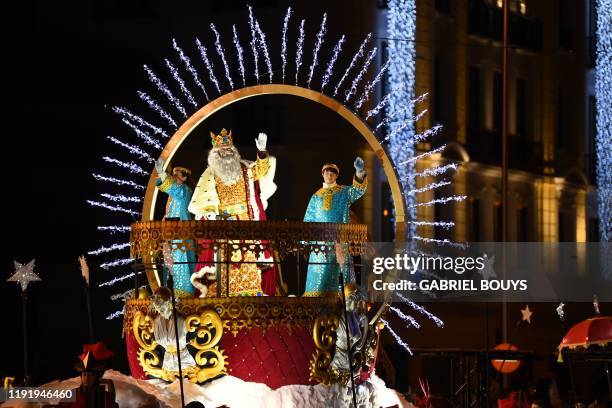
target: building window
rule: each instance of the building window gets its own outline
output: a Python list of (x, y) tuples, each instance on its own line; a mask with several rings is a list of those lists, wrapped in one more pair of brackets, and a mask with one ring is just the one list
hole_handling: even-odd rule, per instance
[(440, 13), (450, 15), (452, 11), (452, 0), (435, 0), (435, 10), (439, 12)]
[(588, 153), (587, 162), (588, 174), (590, 183), (595, 184), (596, 182), (596, 165), (597, 161), (596, 150), (596, 136), (597, 132), (596, 115), (596, 109), (597, 109), (595, 96), (590, 95), (588, 101)]
[(433, 84), (434, 98), (433, 102), (434, 104), (433, 109), (433, 118), (435, 122), (440, 123), (442, 118), (441, 112), (442, 106), (441, 78), (440, 65), (440, 57), (435, 55), (434, 60), (434, 73)]
[(479, 199), (475, 198), (470, 198), (470, 217), (471, 227), (470, 240), (473, 242), (480, 242), (480, 207), (479, 209), (480, 204)]
[(502, 109), (503, 87), (503, 78), (502, 73), (498, 72), (494, 72), (493, 85), (493, 129), (496, 131), (501, 132), (502, 128)]
[(524, 204), (518, 208), (516, 215), (516, 232), (517, 230), (516, 237), (516, 241), (521, 242), (528, 242), (528, 233), (527, 212), (527, 208)]
[(558, 147), (562, 149), (566, 147), (566, 129), (567, 123), (564, 112), (565, 108), (564, 104), (565, 104), (563, 92), (560, 88), (558, 92), (557, 113), (557, 143)]
[(494, 204), (494, 212), (493, 210), (494, 218), (494, 242), (503, 242), (503, 206), (501, 205), (501, 201), (496, 201)]
[(571, 27), (572, 27), (572, 21), (571, 21), (573, 17), (572, 10), (570, 10), (571, 2), (566, 0), (559, 0), (558, 6), (559, 8), (559, 46), (570, 49), (572, 48), (573, 44), (572, 38), (573, 34)]
[(528, 138), (527, 131), (527, 112), (526, 81), (519, 77), (516, 81), (516, 132), (518, 137), (524, 138)]
[(475, 67), (470, 67), (469, 72), (468, 115), (469, 115), (468, 124), (469, 128), (473, 131), (477, 131), (481, 129), (482, 125), (482, 106), (481, 83), (481, 72), (479, 68)]

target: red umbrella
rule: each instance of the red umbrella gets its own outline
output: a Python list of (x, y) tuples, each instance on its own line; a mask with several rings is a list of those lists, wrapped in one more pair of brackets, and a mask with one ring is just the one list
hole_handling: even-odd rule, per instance
[(564, 348), (574, 349), (579, 348), (587, 348), (592, 345), (597, 345), (604, 346), (612, 341), (612, 317), (608, 316), (599, 316), (593, 318), (587, 319), (573, 326), (566, 334), (558, 347), (559, 355), (558, 361), (562, 363), (562, 352)]

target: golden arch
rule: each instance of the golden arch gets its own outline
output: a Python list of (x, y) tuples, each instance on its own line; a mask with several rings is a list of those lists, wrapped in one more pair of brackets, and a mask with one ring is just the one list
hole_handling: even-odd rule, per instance
[[(402, 197), (400, 184), (391, 161), (368, 125), (351, 111), (339, 102), (319, 92), (297, 86), (277, 84), (268, 84), (242, 88), (223, 95), (205, 105), (186, 120), (172, 136), (162, 151), (160, 156), (166, 164), (170, 162), (180, 146), (194, 129), (204, 120), (219, 110), (243, 99), (261, 95), (274, 94), (295, 95), (316, 102), (336, 112), (347, 121), (362, 135), (381, 162), (390, 186), (395, 209), (396, 227), (396, 235), (399, 239), (403, 238), (405, 230), (405, 206)], [(145, 194), (142, 215), (142, 221), (153, 221), (156, 198), (158, 191), (155, 185), (156, 174), (152, 173), (149, 180)]]

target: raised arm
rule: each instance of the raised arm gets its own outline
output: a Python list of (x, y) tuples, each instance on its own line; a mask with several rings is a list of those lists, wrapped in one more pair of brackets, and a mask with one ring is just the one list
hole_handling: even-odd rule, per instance
[(349, 197), (351, 204), (356, 201), (364, 195), (367, 188), (367, 174), (365, 170), (363, 158), (357, 157), (354, 163), (355, 171), (355, 175), (353, 179), (353, 184), (349, 188)]
[(257, 157), (255, 166), (253, 172), (254, 180), (258, 180), (266, 176), (270, 168), (268, 151), (266, 150), (267, 140), (267, 135), (264, 133), (259, 133), (258, 138), (254, 139), (257, 147)]

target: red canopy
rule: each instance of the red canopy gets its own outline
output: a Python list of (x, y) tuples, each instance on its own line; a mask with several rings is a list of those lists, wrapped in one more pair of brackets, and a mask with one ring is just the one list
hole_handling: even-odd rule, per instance
[(612, 317), (608, 316), (599, 316), (593, 318), (587, 319), (573, 326), (566, 334), (558, 347), (559, 355), (559, 361), (562, 362), (562, 352), (564, 348), (574, 349), (579, 348), (586, 348), (592, 345), (597, 345), (604, 346), (612, 341)]

